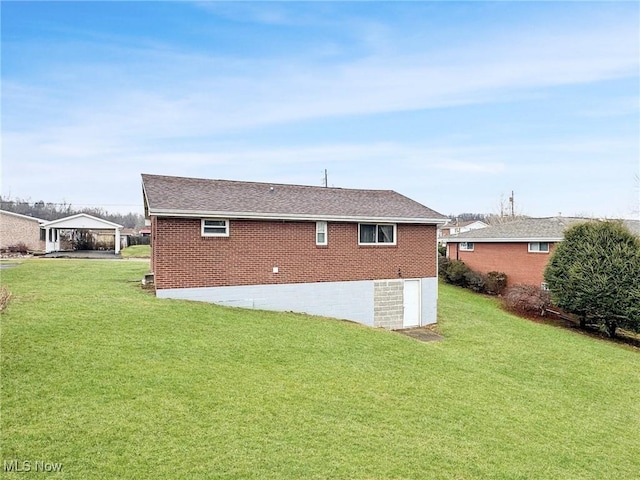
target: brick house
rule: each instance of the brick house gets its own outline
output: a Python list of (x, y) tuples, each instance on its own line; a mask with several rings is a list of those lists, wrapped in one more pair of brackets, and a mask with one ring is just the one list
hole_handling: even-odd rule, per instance
[[(447, 245), (447, 258), (462, 261), (473, 270), (479, 272), (499, 271), (507, 274), (508, 285), (523, 284), (544, 286), (544, 270), (556, 245), (563, 240), (565, 230), (574, 224), (586, 222), (591, 219), (570, 217), (552, 217), (550, 218), (528, 218), (504, 224), (467, 232), (444, 239)], [(631, 231), (639, 233), (638, 222), (624, 221)]]
[(26, 245), (29, 250), (36, 251), (42, 251), (45, 247), (43, 232), (41, 226), (45, 221), (37, 218), (11, 212), (0, 210), (0, 249), (4, 250), (12, 246), (22, 244)]
[(447, 221), (444, 216), (408, 198), (390, 190), (363, 190), (174, 177), (142, 174), (145, 214), (151, 223), (151, 268), (158, 297), (207, 301), (225, 305), (281, 311), (295, 311), (350, 320), (372, 326), (394, 329), (430, 324), (436, 322), (437, 278), (437, 226)]

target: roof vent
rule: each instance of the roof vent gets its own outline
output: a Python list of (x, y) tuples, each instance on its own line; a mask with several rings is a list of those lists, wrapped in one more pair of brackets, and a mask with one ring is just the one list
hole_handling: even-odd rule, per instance
[(270, 192), (274, 192), (275, 190), (273, 186), (271, 186), (269, 190)]

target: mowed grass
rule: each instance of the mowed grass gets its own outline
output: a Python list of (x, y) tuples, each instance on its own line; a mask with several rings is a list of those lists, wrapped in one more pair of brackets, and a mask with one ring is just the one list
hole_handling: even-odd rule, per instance
[(561, 329), (525, 321), (499, 310), (496, 301), (442, 284), (440, 292), (439, 327), (445, 341), (424, 344), (396, 333), (372, 329), (346, 322), (294, 314), (231, 309), (200, 303), (157, 299), (139, 286), (147, 265), (135, 262), (38, 259), (2, 271), (2, 281), (14, 294), (2, 318), (2, 377), (1, 460), (63, 463), (62, 477), (72, 479), (156, 478), (319, 479), (637, 479), (640, 466), (640, 352)]
[(120, 253), (123, 258), (150, 258), (151, 252), (150, 245), (136, 245), (123, 248)]

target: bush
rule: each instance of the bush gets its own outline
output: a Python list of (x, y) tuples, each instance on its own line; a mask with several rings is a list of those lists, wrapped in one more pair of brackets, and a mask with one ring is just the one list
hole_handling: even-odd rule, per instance
[(93, 236), (89, 232), (82, 230), (78, 230), (76, 237), (71, 241), (73, 250), (95, 250), (95, 244)]
[(438, 261), (438, 275), (442, 280), (447, 281), (447, 273), (451, 260), (448, 258), (444, 256), (439, 256)]
[(501, 272), (490, 272), (486, 275), (481, 273), (476, 272), (469, 268), (464, 262), (443, 257), (439, 257), (439, 277), (447, 283), (471, 289), (473, 292), (495, 295), (501, 294), (505, 289), (507, 281), (507, 275)]
[(450, 261), (449, 265), (446, 271), (446, 276), (445, 278), (448, 283), (459, 286), (466, 287), (467, 285), (467, 281), (466, 277), (472, 270), (463, 262), (458, 260)]
[(492, 271), (487, 273), (485, 280), (485, 292), (492, 295), (501, 295), (506, 288), (507, 284), (507, 275), (502, 272)]
[(631, 233), (622, 223), (591, 221), (574, 226), (565, 232), (564, 239), (555, 249), (545, 271), (545, 280), (549, 287), (555, 304), (564, 310), (579, 316), (606, 329), (611, 337), (615, 336), (617, 327), (640, 332), (640, 289), (638, 280), (640, 276), (640, 239)]
[(550, 293), (536, 286), (519, 284), (511, 287), (507, 289), (503, 298), (503, 302), (508, 309), (514, 312), (523, 314), (544, 316), (546, 310), (551, 304), (551, 300)]
[(465, 286), (475, 292), (479, 293), (483, 293), (485, 290), (486, 280), (486, 276), (474, 271), (470, 269), (464, 274)]
[(22, 242), (12, 245), (9, 246), (5, 249), (10, 253), (17, 253), (25, 255), (27, 254), (29, 250), (26, 244)]

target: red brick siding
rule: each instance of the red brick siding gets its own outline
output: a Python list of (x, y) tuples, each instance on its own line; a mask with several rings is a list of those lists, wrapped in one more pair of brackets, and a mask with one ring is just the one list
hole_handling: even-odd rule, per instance
[[(152, 222), (152, 264), (157, 288), (213, 287), (218, 286), (366, 280), (397, 278), (399, 269), (404, 278), (436, 277), (436, 227), (427, 225), (398, 225), (396, 246), (358, 246), (358, 224), (328, 222), (328, 246), (316, 246), (315, 241), (315, 222), (294, 222), (230, 220), (230, 237), (201, 237), (201, 219), (169, 218), (153, 217)], [(273, 273), (273, 267), (278, 267), (280, 273)]]
[(483, 273), (491, 271), (497, 271), (506, 273), (508, 278), (508, 285), (521, 284), (539, 285), (544, 281), (543, 276), (546, 265), (556, 244), (550, 244), (550, 253), (528, 253), (528, 243), (475, 243), (473, 251), (458, 250), (458, 243), (449, 243), (448, 248), (448, 254), (449, 258), (461, 260), (473, 270)]

